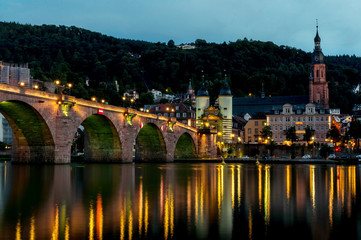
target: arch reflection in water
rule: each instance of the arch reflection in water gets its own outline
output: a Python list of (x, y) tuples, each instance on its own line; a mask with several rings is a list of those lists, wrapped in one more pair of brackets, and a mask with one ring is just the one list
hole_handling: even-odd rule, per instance
[(355, 237), (359, 235), (358, 220), (361, 216), (359, 191), (361, 172), (359, 166), (294, 165), (212, 164), (147, 164), (40, 166), (19, 166), (2, 163), (0, 169), (0, 236), (6, 239), (140, 239), (152, 238), (161, 239), (186, 238), (230, 238), (261, 239), (267, 237), (298, 237), (318, 239), (342, 236), (345, 231)]

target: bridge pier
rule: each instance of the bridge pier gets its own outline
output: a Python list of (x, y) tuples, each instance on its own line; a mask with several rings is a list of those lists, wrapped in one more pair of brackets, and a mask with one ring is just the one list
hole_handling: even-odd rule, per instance
[(207, 129), (203, 130), (199, 130), (197, 134), (198, 153), (198, 157), (201, 158), (216, 158), (217, 156), (216, 136), (216, 131), (211, 131), (214, 129)]
[(72, 127), (72, 122), (70, 118), (65, 117), (61, 116), (57, 116), (56, 118), (55, 131), (56, 135), (54, 140), (55, 144), (55, 156), (54, 163), (59, 164), (66, 164), (71, 162), (71, 150), (72, 138), (69, 138), (69, 134), (68, 130), (73, 128)]

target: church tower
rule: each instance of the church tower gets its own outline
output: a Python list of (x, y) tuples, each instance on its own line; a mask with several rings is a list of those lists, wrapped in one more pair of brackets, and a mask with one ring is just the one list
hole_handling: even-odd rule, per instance
[(203, 120), (201, 119), (204, 112), (204, 109), (208, 108), (210, 105), (210, 99), (209, 94), (205, 86), (204, 79), (204, 74), (202, 77), (202, 87), (198, 90), (196, 98), (196, 126), (199, 130), (201, 128)]
[(222, 88), (218, 97), (219, 101), (219, 106), (220, 112), (222, 115), (223, 120), (222, 121), (223, 137), (223, 141), (226, 143), (231, 143), (232, 141), (232, 135), (231, 137), (232, 131), (232, 103), (233, 97), (225, 76), (224, 83)]
[(329, 108), (329, 93), (328, 84), (326, 81), (326, 67), (324, 61), (324, 56), (320, 45), (321, 39), (318, 33), (318, 24), (316, 27), (316, 35), (314, 39), (315, 46), (314, 50), (312, 54), (312, 60), (310, 72), (309, 83), (309, 102), (318, 104), (320, 106), (325, 108)]

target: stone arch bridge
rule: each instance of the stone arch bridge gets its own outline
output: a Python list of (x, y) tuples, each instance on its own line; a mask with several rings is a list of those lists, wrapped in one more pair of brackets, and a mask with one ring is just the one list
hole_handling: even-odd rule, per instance
[(82, 125), (86, 132), (84, 153), (85, 161), (100, 162), (162, 161), (169, 162), (176, 158), (212, 158), (216, 156), (216, 136), (214, 132), (198, 133), (196, 129), (180, 123), (175, 119), (137, 111), (133, 109), (113, 106), (76, 98), (71, 96), (55, 94), (10, 85), (0, 84), (0, 113), (4, 115), (13, 130), (13, 147), (12, 162), (23, 163), (71, 163), (71, 149), (74, 137), (78, 129)]

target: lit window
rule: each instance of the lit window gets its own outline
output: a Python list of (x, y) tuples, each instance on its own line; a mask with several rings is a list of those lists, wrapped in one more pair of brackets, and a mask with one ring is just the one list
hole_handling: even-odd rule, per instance
[(168, 117), (168, 113), (164, 113), (164, 116), (167, 117)]
[(255, 126), (258, 126), (258, 121), (255, 121)]
[(179, 118), (180, 117), (180, 113), (176, 113), (176, 117)]
[(175, 106), (177, 107), (174, 109), (179, 110), (179, 106)]
[(187, 113), (183, 113), (183, 117), (186, 118), (187, 117)]

